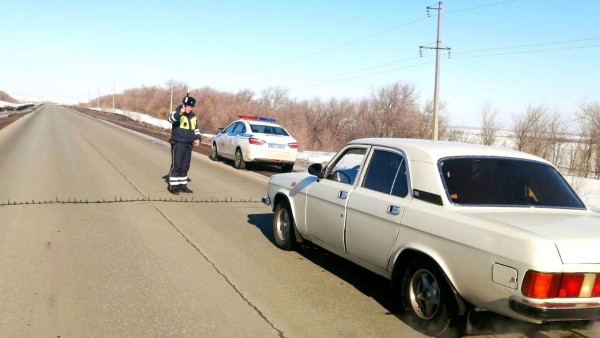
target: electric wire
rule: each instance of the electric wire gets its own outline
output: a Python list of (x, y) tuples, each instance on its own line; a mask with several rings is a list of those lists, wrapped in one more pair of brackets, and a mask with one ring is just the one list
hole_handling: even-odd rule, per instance
[[(324, 49), (295, 58), (275, 64), (245, 72), (234, 74), (233, 77), (241, 76), (263, 71), (268, 70), (310, 58), (319, 55), (335, 50), (384, 34), (388, 33), (407, 26), (429, 19), (429, 15), (418, 19), (371, 34), (366, 36)], [(494, 6), (516, 1), (517, 0), (506, 0), (463, 9), (448, 12), (445, 14), (453, 14), (468, 11)]]
[[(495, 56), (534, 53), (538, 53), (565, 50), (590, 48), (599, 47), (600, 44), (580, 46), (575, 46), (555, 48), (540, 49), (525, 51), (521, 51), (501, 53), (470, 55), (460, 55), (462, 54), (477, 53), (513, 49), (545, 46), (569, 43), (578, 42), (598, 40), (600, 37), (591, 37), (591, 38), (557, 41), (524, 45), (503, 47), (477, 50), (458, 52), (453, 52), (450, 60), (455, 59), (473, 58)], [(413, 60), (420, 57), (414, 57), (366, 67), (356, 70), (327, 76), (315, 79), (289, 84), (292, 86), (301, 85), (360, 72), (383, 67), (399, 63)], [(414, 66), (397, 68), (367, 74), (360, 76), (335, 81), (331, 81), (313, 85), (317, 86), (341, 82), (353, 80), (359, 78), (378, 75), (412, 67), (429, 64), (432, 62), (425, 62)], [(293, 89), (304, 89), (314, 87), (308, 86), (293, 87)]]

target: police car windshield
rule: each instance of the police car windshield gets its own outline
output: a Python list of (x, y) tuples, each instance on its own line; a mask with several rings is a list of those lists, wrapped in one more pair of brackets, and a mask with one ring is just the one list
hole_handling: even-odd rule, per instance
[(260, 133), (276, 135), (289, 136), (289, 135), (282, 127), (265, 125), (251, 124), (250, 125), (251, 129), (253, 133)]

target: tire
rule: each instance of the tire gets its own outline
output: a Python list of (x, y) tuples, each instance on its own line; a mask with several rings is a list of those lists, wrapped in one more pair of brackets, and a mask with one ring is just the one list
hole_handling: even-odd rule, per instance
[(283, 250), (290, 251), (294, 249), (296, 243), (294, 235), (294, 230), (295, 224), (291, 209), (286, 201), (281, 201), (276, 205), (273, 218), (273, 235), (276, 246)]
[(446, 336), (453, 336), (460, 318), (458, 306), (453, 293), (444, 276), (436, 264), (427, 259), (415, 258), (415, 260), (409, 263), (402, 277), (401, 292), (402, 305), (404, 312), (402, 315), (407, 324), (424, 334), (431, 336), (437, 336), (443, 334)]
[(214, 161), (218, 161), (220, 158), (220, 156), (218, 154), (217, 145), (215, 144), (213, 144), (210, 156), (210, 159)]
[(287, 173), (292, 172), (294, 166), (293, 162), (292, 164), (284, 164), (281, 166), (281, 170), (283, 173)]
[(243, 159), (243, 155), (242, 154), (241, 149), (237, 148), (235, 153), (234, 164), (235, 168), (240, 169), (245, 169), (246, 167), (246, 163)]

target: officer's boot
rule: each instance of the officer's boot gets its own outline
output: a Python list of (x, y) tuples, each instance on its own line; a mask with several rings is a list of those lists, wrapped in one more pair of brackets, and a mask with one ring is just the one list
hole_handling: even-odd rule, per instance
[(172, 186), (174, 185), (169, 185), (167, 190), (171, 193), (175, 195), (178, 195), (180, 190), (178, 185)]
[(185, 193), (193, 193), (193, 190), (192, 190), (187, 187), (187, 185), (180, 185), (179, 187), (179, 191)]

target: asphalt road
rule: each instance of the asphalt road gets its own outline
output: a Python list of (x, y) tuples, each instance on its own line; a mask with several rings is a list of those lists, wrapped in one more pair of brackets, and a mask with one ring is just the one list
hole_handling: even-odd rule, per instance
[[(190, 173), (192, 194), (176, 196), (167, 193), (165, 180), (170, 162), (169, 144), (164, 141), (105, 122), (60, 106), (44, 106), (0, 131), (0, 316), (0, 336), (37, 337), (225, 336), (250, 337), (415, 337), (422, 336), (393, 315), (395, 307), (385, 280), (315, 247), (308, 247), (296, 252), (283, 252), (272, 245), (270, 209), (258, 202), (265, 191), (267, 178), (254, 172), (237, 170), (227, 163), (210, 161), (206, 155), (194, 153)], [(473, 337), (600, 337), (600, 325), (594, 324), (530, 325), (487, 314), (475, 315)]]

